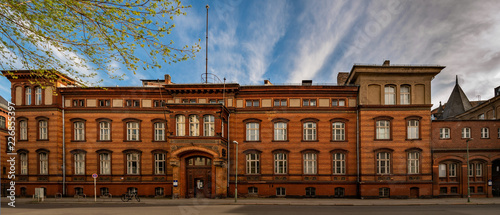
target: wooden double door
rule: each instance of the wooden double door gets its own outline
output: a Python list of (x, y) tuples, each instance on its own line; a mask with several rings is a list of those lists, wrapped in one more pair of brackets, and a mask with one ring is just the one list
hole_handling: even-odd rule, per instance
[(212, 194), (211, 193), (212, 184), (211, 177), (211, 167), (187, 167), (187, 187), (187, 198), (211, 198)]

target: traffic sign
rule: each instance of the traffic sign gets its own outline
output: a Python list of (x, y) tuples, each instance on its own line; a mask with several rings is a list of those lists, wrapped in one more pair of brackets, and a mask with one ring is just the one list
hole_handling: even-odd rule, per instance
[(95, 173), (93, 174), (92, 175), (93, 178), (97, 178), (98, 176), (99, 175)]

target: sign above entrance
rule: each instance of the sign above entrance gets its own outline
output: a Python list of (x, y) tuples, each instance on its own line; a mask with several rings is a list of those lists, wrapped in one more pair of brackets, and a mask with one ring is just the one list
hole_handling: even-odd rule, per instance
[(178, 180), (173, 180), (173, 186), (176, 187), (178, 186)]

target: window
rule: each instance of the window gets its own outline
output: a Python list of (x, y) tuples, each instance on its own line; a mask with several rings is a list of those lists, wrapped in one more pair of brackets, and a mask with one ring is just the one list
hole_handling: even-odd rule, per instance
[(246, 141), (259, 141), (259, 123), (255, 122), (248, 122), (250, 123), (246, 123)]
[(314, 107), (312, 106), (316, 106), (316, 99), (303, 99), (303, 105), (304, 107), (309, 106)]
[(396, 101), (396, 97), (395, 88), (394, 86), (385, 86), (385, 105), (395, 105)]
[(99, 107), (110, 107), (110, 100), (108, 99), (104, 99), (106, 100), (99, 100)]
[(440, 194), (447, 194), (447, 187), (440, 187)]
[(154, 123), (154, 140), (157, 141), (164, 141), (165, 139), (165, 123), (161, 122), (158, 122)]
[(182, 103), (189, 103), (189, 100), (187, 99), (182, 99)]
[(285, 122), (278, 122), (274, 123), (274, 140), (277, 141), (286, 141), (287, 139), (287, 123)]
[(408, 174), (418, 174), (419, 172), (419, 159), (420, 153), (418, 152), (408, 152)]
[(480, 187), (477, 187), (477, 193), (483, 193), (484, 192), (484, 188), (482, 186), (478, 186)]
[(99, 135), (100, 141), (107, 141), (111, 140), (110, 135), (110, 123), (106, 121), (101, 121), (103, 122), (99, 122), (99, 128), (100, 130)]
[(332, 99), (332, 105), (333, 107), (340, 106), (345, 106), (345, 100), (343, 99)]
[(259, 107), (259, 100), (246, 100), (246, 107)]
[(27, 175), (28, 173), (28, 160), (27, 153), (21, 153), (19, 154), (20, 166), (20, 174), (23, 175)]
[(76, 187), (75, 189), (74, 187), (75, 193), (75, 195), (80, 196), (84, 195), (83, 188), (81, 187)]
[(165, 102), (161, 100), (154, 100), (153, 102), (153, 106), (156, 107), (164, 107), (165, 106)]
[(74, 156), (74, 174), (77, 175), (84, 175), (85, 173), (85, 154), (81, 152), (79, 153), (75, 153)]
[(471, 129), (467, 127), (463, 128), (462, 129), (462, 138), (471, 138)]
[(126, 123), (127, 129), (127, 141), (139, 141), (139, 123), (137, 122), (128, 122)]
[(486, 139), (484, 138), (489, 138), (489, 128), (481, 128), (481, 138)]
[(73, 107), (84, 107), (85, 105), (85, 100), (81, 99), (76, 99), (74, 100), (73, 101)]
[(138, 193), (138, 189), (135, 187), (129, 187), (128, 186), (127, 191), (129, 195), (132, 194), (137, 194)]
[(26, 140), (28, 139), (27, 132), (27, 120), (22, 120), (19, 122), (20, 132), (20, 140)]
[(275, 162), (274, 169), (274, 173), (277, 174), (286, 174), (287, 172), (287, 154), (285, 153), (277, 153), (275, 154), (274, 155), (274, 164)]
[(471, 186), (469, 187), (470, 193), (475, 193), (475, 191), (474, 187)]
[(42, 175), (47, 175), (48, 173), (48, 154), (46, 152), (43, 152), (39, 153), (39, 174)]
[(84, 122), (82, 121), (76, 121), (78, 122), (74, 122), (74, 140), (77, 141), (83, 141), (85, 140), (85, 136)]
[(207, 115), (205, 116), (204, 117), (204, 136), (214, 136), (215, 134), (215, 120), (213, 115)]
[(42, 88), (40, 87), (35, 87), (35, 105), (41, 105), (42, 103)]
[(140, 169), (139, 162), (139, 154), (137, 153), (130, 153), (126, 155), (127, 163), (127, 174), (130, 175), (135, 175), (139, 174), (139, 167)]
[[(454, 194), (458, 193), (458, 187), (451, 187), (450, 189), (450, 193)], [(445, 192), (446, 194), (446, 191)]]
[(160, 187), (156, 187), (155, 190), (155, 196), (164, 196), (164, 188)]
[(277, 189), (276, 187), (276, 196), (286, 196), (286, 189), (282, 187), (278, 187)]
[(470, 177), (474, 177), (474, 176), (478, 177), (482, 177), (483, 173), (483, 165), (482, 163), (472, 162), (474, 163), (469, 163), (469, 172), (468, 176)]
[(476, 169), (475, 173), (476, 171), (476, 176), (481, 177), (483, 174), (483, 164), (481, 163), (476, 163)]
[(407, 134), (408, 132), (407, 137), (409, 139), (419, 139), (419, 121), (417, 120), (410, 120), (408, 121)]
[(125, 102), (125, 106), (128, 107), (140, 107), (140, 101), (138, 100), (126, 100)]
[(341, 122), (336, 122), (332, 123), (332, 140), (335, 141), (344, 141), (345, 139), (345, 123)]
[(386, 152), (380, 152), (376, 154), (377, 166), (377, 174), (390, 174), (390, 153)]
[(100, 174), (103, 175), (110, 175), (111, 173), (111, 155), (108, 153), (102, 153), (98, 155), (100, 156), (99, 157), (100, 161), (99, 160)]
[(217, 102), (217, 100), (215, 99), (210, 99), (209, 102), (211, 104), (216, 104)]
[(103, 196), (109, 196), (109, 188), (105, 187), (101, 187), (100, 190), (100, 195)]
[(485, 114), (484, 113), (479, 115), (478, 114), (478, 119), (483, 119), (481, 120), (485, 119)]
[(305, 153), (303, 156), (304, 162), (303, 166), (303, 170), (304, 174), (317, 174), (317, 154), (315, 153)]
[(190, 115), (189, 118), (189, 136), (199, 136), (199, 117), (196, 115)]
[(177, 115), (176, 118), (176, 132), (177, 136), (185, 136), (185, 116), (183, 115)]
[(315, 196), (315, 191), (317, 190), (313, 187), (306, 187), (305, 191), (306, 195), (306, 197), (311, 197)]
[(314, 122), (307, 122), (303, 123), (303, 139), (306, 141), (315, 141), (316, 139), (316, 123)]
[(345, 189), (341, 187), (338, 187), (334, 189), (334, 197), (338, 198), (340, 197), (344, 197), (345, 193)]
[(343, 153), (333, 153), (333, 174), (339, 175), (340, 174), (345, 174), (346, 172), (345, 158), (345, 154)]
[(248, 153), (250, 154), (246, 154), (246, 174), (259, 174), (260, 172), (260, 154), (256, 153)]
[(376, 139), (390, 139), (390, 121), (386, 120), (381, 120), (376, 122)]
[(256, 187), (249, 187), (248, 190), (248, 194), (253, 195), (259, 194), (258, 193), (258, 188)]
[(48, 137), (47, 120), (41, 120), (38, 122), (39, 128), (39, 140), (47, 140), (48, 138)]
[(390, 196), (390, 188), (379, 188), (379, 197), (382, 198), (389, 198)]
[(441, 128), (440, 131), (440, 139), (449, 139), (450, 137), (450, 129), (448, 128)]
[(451, 163), (453, 164), (449, 164), (449, 177), (456, 177), (457, 171), (457, 164), (455, 163)]
[(276, 107), (283, 106), (281, 107), (286, 107), (287, 105), (287, 100), (285, 99), (275, 99), (274, 102), (274, 106)]
[(500, 128), (498, 128), (498, 138), (500, 138)]
[(446, 164), (439, 164), (439, 177), (446, 177)]
[(165, 154), (163, 153), (156, 153), (154, 154), (155, 164), (155, 168), (154, 173), (157, 175), (161, 174), (165, 174)]
[(31, 105), (32, 103), (32, 95), (31, 88), (29, 87), (25, 87), (25, 101), (26, 105)]
[(403, 85), (400, 89), (400, 102), (403, 106), (404, 105), (410, 104), (410, 86)]
[(211, 166), (211, 159), (203, 157), (197, 156), (196, 157), (192, 157), (188, 159), (188, 165), (191, 166)]
[(6, 118), (4, 116), (0, 116), (0, 128), (4, 128), (5, 130), (6, 126)]

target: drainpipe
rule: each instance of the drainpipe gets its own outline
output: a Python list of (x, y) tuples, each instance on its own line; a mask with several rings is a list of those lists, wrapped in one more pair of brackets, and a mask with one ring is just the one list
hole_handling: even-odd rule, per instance
[(229, 130), (230, 124), (230, 113), (228, 113), (228, 117), (227, 130), (228, 131), (227, 134), (227, 182), (226, 197), (228, 197), (230, 184), (230, 146), (229, 142), (230, 138), (230, 128)]
[(66, 194), (66, 162), (65, 158), (66, 153), (65, 146), (65, 118), (64, 95), (62, 97), (62, 151), (62, 159), (63, 183), (63, 188), (62, 186), (63, 192), (63, 196), (67, 195)]
[[(359, 114), (359, 93), (358, 94), (357, 101), (356, 120), (356, 154), (357, 172), (357, 194), (358, 198), (361, 198), (360, 187), (360, 182), (361, 184), (360, 177), (360, 137)], [(359, 88), (358, 87), (358, 92), (359, 92)]]

